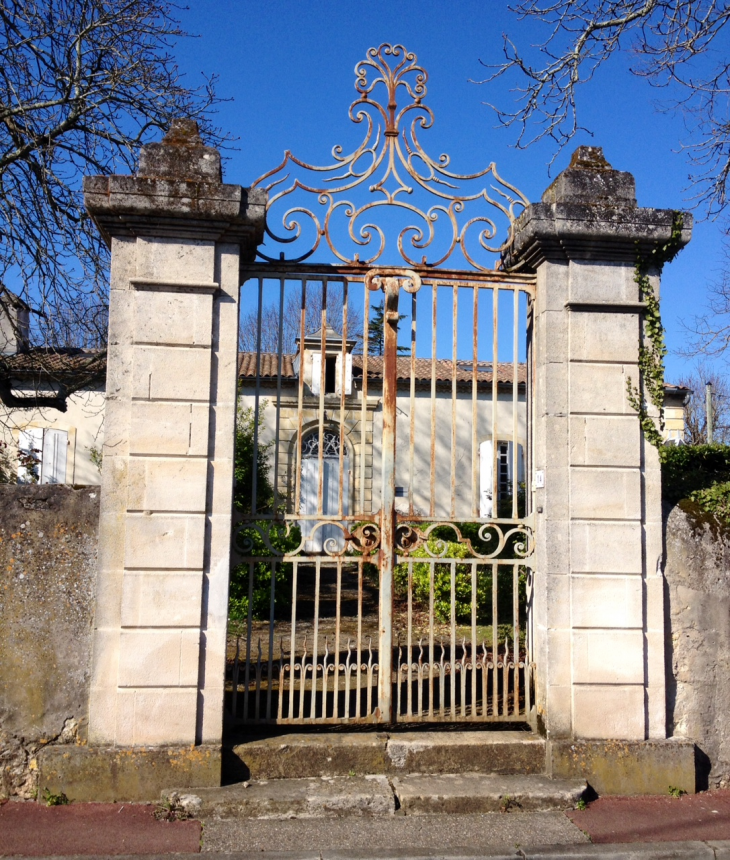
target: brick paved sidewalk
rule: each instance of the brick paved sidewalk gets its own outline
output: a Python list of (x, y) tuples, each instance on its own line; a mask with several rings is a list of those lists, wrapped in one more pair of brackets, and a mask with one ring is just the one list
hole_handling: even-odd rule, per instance
[(11, 801), (0, 807), (0, 855), (42, 856), (47, 855), (109, 855), (191, 853), (200, 851), (201, 825), (196, 821), (158, 821), (153, 817), (154, 806), (135, 804), (72, 804), (65, 806), (48, 807), (37, 803)]
[[(700, 842), (730, 840), (730, 790), (719, 790), (692, 796), (600, 798), (585, 810), (566, 813), (513, 813), (447, 817), (458, 833), (451, 834), (439, 816), (396, 818), (323, 819), (250, 822), (210, 822), (208, 840), (203, 832), (203, 849), (210, 857), (249, 850), (255, 842), (258, 856), (264, 858), (269, 853), (297, 847), (313, 856), (369, 845), (376, 856), (386, 835), (390, 840), (389, 851), (406, 857), (426, 848), (433, 852), (437, 841), (445, 857), (455, 845), (500, 849), (519, 854), (519, 846), (531, 856), (531, 846), (545, 846), (551, 855), (562, 848), (566, 857), (613, 844), (616, 851), (609, 850), (610, 857), (621, 856), (621, 843), (645, 843), (637, 848), (650, 849), (648, 843), (695, 842), (690, 852), (677, 845), (678, 853), (670, 856), (694, 857), (696, 850), (709, 852), (708, 856), (719, 856)], [(154, 806), (137, 804), (75, 804), (49, 808), (37, 803), (10, 802), (0, 807), (0, 856), (46, 856), (80, 855), (95, 856), (195, 854), (201, 850), (201, 823), (196, 821), (170, 822), (154, 820)], [(260, 830), (266, 830), (269, 837), (262, 842), (251, 838)], [(596, 846), (572, 844), (586, 839), (585, 833)], [(569, 819), (579, 830), (566, 831)], [(722, 848), (730, 858), (730, 841)], [(422, 846), (412, 826), (416, 824)]]
[(730, 840), (730, 790), (715, 790), (699, 794), (682, 796), (606, 797), (593, 801), (585, 811), (572, 811), (567, 814), (574, 824), (587, 834), (593, 843), (622, 843), (709, 840)]

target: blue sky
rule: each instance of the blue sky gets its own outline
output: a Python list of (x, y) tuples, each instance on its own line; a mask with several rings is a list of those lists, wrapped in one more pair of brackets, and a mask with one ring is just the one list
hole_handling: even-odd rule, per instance
[[(354, 67), (370, 46), (396, 41), (415, 53), (429, 74), (427, 102), (435, 114), (435, 125), (421, 138), (431, 156), (448, 151), (454, 171), (472, 172), (495, 160), (501, 175), (537, 201), (555, 174), (565, 167), (575, 146), (585, 143), (600, 144), (613, 167), (635, 174), (639, 205), (672, 208), (689, 207), (688, 162), (678, 143), (687, 136), (682, 117), (655, 112), (654, 101), (663, 94), (628, 73), (628, 59), (611, 62), (581, 91), (582, 122), (594, 132), (592, 137), (582, 132), (547, 171), (554, 150), (545, 142), (523, 151), (514, 149), (515, 131), (496, 129), (495, 115), (483, 102), (509, 103), (513, 97), (505, 80), (484, 87), (469, 82), (486, 76), (480, 61), (495, 62), (501, 57), (502, 32), (508, 32), (520, 45), (535, 41), (539, 35), (507, 11), (506, 4), (461, 0), (449, 2), (397, 0), (360, 3), (331, 0), (259, 0), (198, 0), (180, 16), (184, 27), (200, 37), (179, 43), (175, 52), (192, 85), (201, 71), (220, 75), (219, 94), (233, 99), (219, 107), (218, 124), (238, 139), (225, 164), (225, 180), (246, 185), (277, 165), (287, 148), (308, 162), (328, 164), (332, 147), (340, 142), (347, 151), (359, 142), (362, 129), (351, 124), (346, 112), (354, 97)], [(692, 363), (674, 353), (686, 339), (680, 322), (705, 304), (707, 283), (717, 276), (721, 256), (719, 223), (698, 221), (691, 244), (665, 271), (662, 286), (662, 310), (668, 338), (667, 380), (676, 380)]]

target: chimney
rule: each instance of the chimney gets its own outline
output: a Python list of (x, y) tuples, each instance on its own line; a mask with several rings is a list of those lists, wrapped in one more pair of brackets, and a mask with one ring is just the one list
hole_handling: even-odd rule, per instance
[(10, 355), (27, 350), (29, 346), (29, 317), (30, 307), (16, 295), (4, 287), (0, 287), (0, 355)]

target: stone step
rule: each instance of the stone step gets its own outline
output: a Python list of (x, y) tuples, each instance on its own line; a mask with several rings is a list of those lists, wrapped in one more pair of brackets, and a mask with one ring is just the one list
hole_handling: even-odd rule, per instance
[(563, 810), (573, 808), (587, 787), (584, 781), (576, 780), (553, 780), (543, 776), (466, 774), (406, 775), (389, 779), (382, 775), (269, 780), (254, 781), (214, 788), (163, 791), (162, 802), (183, 808), (193, 816), (204, 820), (318, 818), (349, 816), (391, 816), (398, 812), (405, 815)]
[(467, 772), (507, 774), (540, 774), (546, 771), (546, 746), (543, 738), (530, 731), (416, 731), (410, 732), (291, 734), (275, 737), (250, 739), (236, 744), (224, 751), (224, 780), (230, 782), (267, 779), (294, 779), (312, 777), (363, 775), (441, 774)]
[(405, 815), (501, 812), (538, 812), (573, 809), (587, 788), (584, 780), (554, 780), (544, 776), (466, 774), (414, 775), (392, 778), (392, 784), (399, 808)]

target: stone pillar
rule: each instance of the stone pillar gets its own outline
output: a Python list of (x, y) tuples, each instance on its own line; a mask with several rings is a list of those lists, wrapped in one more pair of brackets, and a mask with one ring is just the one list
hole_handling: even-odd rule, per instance
[(85, 205), (112, 251), (107, 387), (100, 523), (99, 561), (88, 738), (91, 745), (138, 746), (213, 743), (221, 741), (236, 403), (239, 267), (242, 260), (251, 260), (263, 233), (265, 199), (261, 193), (222, 183), (219, 151), (203, 146), (195, 122), (176, 120), (163, 142), (142, 147), (138, 176), (94, 176), (84, 181)]
[[(537, 705), (549, 738), (646, 740), (666, 737), (664, 615), (660, 470), (657, 451), (643, 436), (637, 415), (627, 399), (627, 382), (639, 383), (638, 356), (644, 310), (635, 276), (636, 258), (667, 242), (672, 234), (674, 212), (636, 207), (634, 177), (609, 167), (600, 148), (581, 147), (543, 196), (543, 202), (529, 206), (517, 221), (512, 263), (520, 262), (537, 273), (533, 350), (535, 385), (534, 469), (545, 474), (535, 491), (536, 555), (535, 633), (538, 680)], [(682, 241), (689, 242), (692, 217), (685, 214)], [(651, 277), (658, 293), (659, 272)]]

